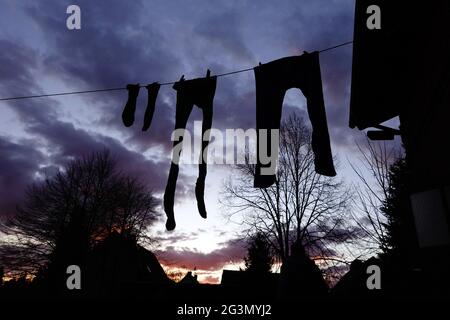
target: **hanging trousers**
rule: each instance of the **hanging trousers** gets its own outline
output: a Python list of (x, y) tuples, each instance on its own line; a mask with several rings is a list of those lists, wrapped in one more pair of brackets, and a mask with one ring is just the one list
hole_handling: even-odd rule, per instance
[[(195, 103), (203, 112), (202, 131), (202, 151), (200, 155), (199, 174), (196, 184), (195, 193), (199, 212), (202, 217), (206, 219), (207, 215), (204, 200), (204, 196), (205, 180), (207, 172), (206, 155), (209, 142), (209, 130), (212, 126), (213, 108), (213, 102), (216, 88), (217, 76), (202, 78), (190, 80), (181, 80), (174, 84), (173, 88), (177, 91), (175, 130), (180, 129), (185, 129), (188, 119)], [(167, 230), (173, 230), (176, 225), (174, 214), (174, 200), (177, 180), (179, 169), (179, 161), (181, 149), (177, 150), (176, 145), (183, 142), (183, 135), (179, 135), (179, 140), (173, 142), (172, 160), (164, 196), (164, 209), (167, 216), (166, 227)]]
[[(292, 88), (299, 88), (307, 100), (307, 110), (312, 126), (312, 149), (315, 156), (314, 162), (316, 172), (323, 175), (330, 176), (336, 175), (332, 157), (323, 96), (319, 57), (318, 51), (297, 56), (282, 58), (269, 63), (260, 65), (254, 68), (256, 91), (256, 113), (257, 135), (257, 161), (254, 182), (254, 187), (263, 188), (271, 186), (275, 181), (276, 177), (275, 164), (270, 161), (262, 164), (260, 153), (260, 143), (265, 144), (267, 153), (271, 160), (278, 159), (278, 141), (273, 142), (277, 144), (274, 149), (276, 154), (272, 156), (271, 152), (271, 130), (280, 128), (283, 101), (286, 91)], [(268, 134), (262, 135), (260, 129), (266, 129)]]

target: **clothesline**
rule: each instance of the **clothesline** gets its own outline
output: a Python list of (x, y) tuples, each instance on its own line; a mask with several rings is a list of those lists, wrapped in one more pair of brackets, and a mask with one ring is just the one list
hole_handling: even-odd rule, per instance
[[(81, 94), (110, 91), (127, 90), (124, 86), (119, 88), (112, 88), (98, 89), (79, 91), (65, 92), (45, 94), (37, 95), (23, 96), (3, 98), (0, 98), (0, 101), (5, 101), (26, 99), (46, 97), (59, 96)], [(254, 67), (250, 67), (252, 68), (247, 68), (229, 72), (216, 75), (216, 77), (228, 76), (229, 75), (246, 72), (250, 71), (254, 69)], [(353, 43), (353, 41), (349, 41), (330, 47), (317, 51), (320, 53), (335, 49), (344, 46), (348, 45)], [(171, 82), (165, 82), (160, 84), (161, 86), (172, 85), (176, 83), (176, 80)], [(145, 85), (141, 85), (141, 87), (145, 87)]]

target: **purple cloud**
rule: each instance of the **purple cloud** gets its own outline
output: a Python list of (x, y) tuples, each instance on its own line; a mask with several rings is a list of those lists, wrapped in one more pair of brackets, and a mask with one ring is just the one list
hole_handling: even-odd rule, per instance
[(223, 244), (223, 247), (207, 254), (194, 250), (190, 250), (186, 249), (182, 250), (176, 250), (172, 247), (168, 247), (165, 251), (156, 251), (158, 257), (162, 263), (173, 268), (177, 267), (181, 267), (192, 270), (196, 268), (200, 270), (206, 270), (210, 271), (222, 269), (226, 264), (233, 263), (238, 263), (242, 261), (246, 253), (246, 243), (242, 240), (230, 240)]

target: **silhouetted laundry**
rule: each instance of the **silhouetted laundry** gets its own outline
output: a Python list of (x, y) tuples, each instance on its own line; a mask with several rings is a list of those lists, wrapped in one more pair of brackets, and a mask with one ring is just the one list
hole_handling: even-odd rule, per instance
[[(318, 51), (297, 56), (287, 57), (273, 61), (269, 63), (260, 65), (254, 68), (256, 88), (256, 113), (257, 135), (257, 157), (256, 172), (254, 180), (254, 187), (263, 188), (271, 186), (275, 181), (275, 170), (271, 170), (268, 174), (262, 174), (261, 169), (269, 169), (271, 163), (263, 164), (260, 155), (260, 143), (264, 143), (264, 137), (267, 144), (267, 156), (270, 156), (271, 144), (271, 129), (279, 129), (280, 125), (284, 95), (289, 88), (299, 88), (307, 99), (307, 108), (312, 127), (312, 148), (315, 155), (315, 169), (317, 173), (328, 176), (335, 176), (336, 174), (333, 162), (328, 131), (323, 95)], [(267, 129), (267, 135), (261, 137), (260, 129)], [(278, 144), (276, 154), (273, 158), (278, 159)]]
[[(185, 129), (188, 119), (194, 104), (198, 106), (203, 111), (202, 134), (203, 138), (202, 145), (202, 151), (200, 155), (199, 172), (199, 176), (196, 183), (195, 191), (199, 213), (203, 218), (207, 218), (207, 214), (204, 202), (204, 194), (205, 180), (207, 172), (206, 157), (206, 152), (209, 141), (209, 130), (212, 124), (213, 110), (213, 101), (215, 94), (217, 80), (216, 76), (211, 77), (208, 69), (207, 77), (194, 79), (185, 81), (184, 76), (172, 86), (177, 92), (175, 130), (180, 129)], [(172, 160), (164, 196), (164, 209), (167, 215), (166, 230), (173, 230), (176, 226), (173, 209), (176, 184), (179, 168), (178, 164), (181, 150), (174, 147), (183, 141), (183, 134), (181, 133), (179, 137), (179, 141), (174, 141), (173, 146)]]
[(122, 114), (122, 119), (125, 126), (128, 127), (132, 126), (134, 122), (135, 117), (136, 103), (140, 88), (140, 84), (129, 84), (125, 87), (128, 91), (128, 99)]
[(158, 93), (160, 88), (160, 84), (156, 82), (153, 83), (148, 85), (147, 84), (146, 88), (148, 92), (148, 101), (144, 117), (144, 122), (143, 126), (142, 131), (147, 131), (149, 128), (151, 124), (155, 108), (155, 105)]

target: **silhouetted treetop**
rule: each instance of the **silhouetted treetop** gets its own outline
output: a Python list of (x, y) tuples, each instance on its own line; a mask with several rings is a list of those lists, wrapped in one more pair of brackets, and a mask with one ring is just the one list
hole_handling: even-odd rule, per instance
[(270, 273), (274, 260), (269, 243), (262, 232), (257, 232), (250, 240), (247, 256), (244, 259), (247, 272), (256, 273)]
[(45, 265), (49, 262), (65, 263), (67, 259), (80, 260), (95, 243), (105, 238), (114, 231), (131, 235), (138, 241), (149, 240), (146, 235), (146, 228), (158, 218), (155, 209), (157, 202), (152, 192), (134, 178), (121, 173), (108, 151), (102, 151), (72, 161), (54, 176), (41, 183), (35, 183), (27, 188), (25, 201), (17, 208), (17, 214), (1, 225), (1, 231), (10, 236), (0, 245), (1, 263), (11, 271), (12, 269), (33, 272), (37, 267)]

